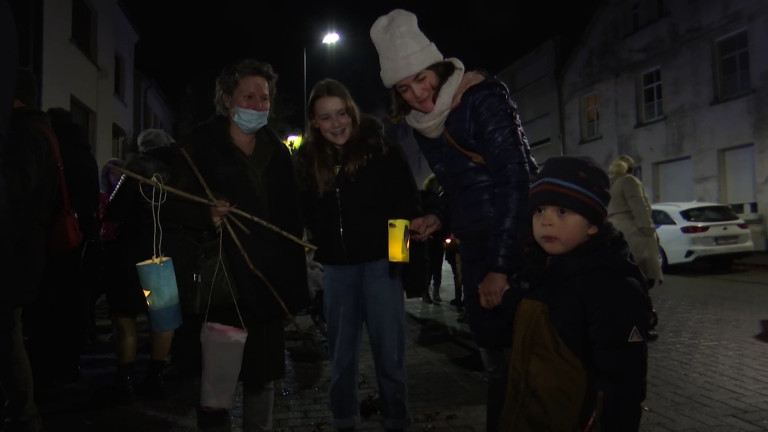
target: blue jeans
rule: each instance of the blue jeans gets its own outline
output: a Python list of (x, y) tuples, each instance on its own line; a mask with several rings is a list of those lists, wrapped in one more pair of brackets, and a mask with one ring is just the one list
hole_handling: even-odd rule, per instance
[(405, 327), (404, 294), (401, 279), (390, 274), (388, 261), (384, 259), (355, 265), (325, 265), (323, 278), (324, 310), (327, 322), (331, 379), (329, 390), (330, 403), (333, 416), (333, 427), (338, 428), (354, 427), (359, 414), (359, 404), (357, 390), (359, 356), (363, 323), (366, 324), (374, 360), (380, 399), (380, 405), (384, 427), (388, 429), (401, 429), (407, 426), (407, 408), (408, 402), (405, 357)]

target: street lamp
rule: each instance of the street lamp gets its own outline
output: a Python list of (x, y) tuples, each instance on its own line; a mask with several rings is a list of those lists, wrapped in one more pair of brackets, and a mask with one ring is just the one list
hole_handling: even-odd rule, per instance
[[(308, 131), (307, 109), (308, 111), (307, 90), (307, 50), (306, 45), (303, 49), (303, 69), (304, 91), (303, 99), (304, 101), (304, 108), (303, 112), (304, 120), (304, 129), (303, 133), (305, 137)], [(322, 42), (323, 44), (330, 45), (334, 44), (340, 40), (340, 36), (335, 32), (329, 32), (323, 37)]]

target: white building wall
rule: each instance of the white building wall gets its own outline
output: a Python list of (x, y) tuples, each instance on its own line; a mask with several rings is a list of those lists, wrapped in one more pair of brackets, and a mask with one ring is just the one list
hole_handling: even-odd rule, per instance
[(532, 147), (532, 153), (537, 162), (541, 163), (550, 157), (561, 155), (562, 140), (561, 136), (559, 98), (556, 67), (557, 61), (555, 43), (550, 39), (497, 75), (509, 86), (513, 100), (517, 103), (522, 123), (528, 140)]
[[(91, 142), (96, 159), (100, 166), (110, 157), (113, 123), (117, 124), (127, 132), (131, 131), (132, 117), (132, 92), (134, 46), (138, 39), (138, 35), (115, 0), (94, 0), (90, 2), (96, 17), (96, 57), (92, 59), (82, 52), (71, 40), (72, 5), (70, 0), (43, 0), (43, 17), (41, 93), (41, 108), (61, 107), (69, 109), (72, 95), (95, 113), (95, 142)], [(117, 49), (125, 59), (126, 96), (124, 101), (119, 101), (114, 95), (114, 57)]]
[[(605, 167), (619, 154), (628, 154), (636, 159), (642, 168), (644, 184), (654, 198), (658, 198), (661, 188), (675, 188), (675, 184), (657, 184), (654, 173), (659, 164), (690, 157), (693, 168), (693, 199), (728, 203), (725, 189), (728, 173), (722, 166), (723, 151), (746, 145), (754, 145), (755, 192), (759, 215), (750, 216), (757, 247), (765, 250), (765, 222), (768, 211), (768, 121), (768, 50), (768, 3), (757, 0), (662, 2), (669, 12), (665, 16), (631, 34), (626, 34), (629, 0), (609, 0), (597, 14), (567, 67), (561, 82), (565, 154), (591, 155)], [(748, 30), (751, 92), (731, 100), (719, 101), (716, 94), (715, 48), (716, 40), (743, 29)], [(638, 81), (641, 75), (655, 67), (661, 67), (664, 119), (643, 125), (638, 116)], [(580, 99), (591, 92), (600, 94), (600, 137), (586, 142), (581, 140)]]
[[(110, 72), (109, 86), (110, 102), (113, 108), (112, 122), (120, 127), (125, 133), (127, 137), (131, 137), (139, 133), (133, 130), (134, 95), (132, 90), (134, 86), (134, 69), (135, 45), (138, 41), (138, 35), (125, 15), (118, 5), (108, 0), (102, 0), (111, 3), (113, 25), (106, 37), (110, 38), (114, 44), (113, 50), (106, 61)], [(124, 66), (124, 89), (122, 98), (115, 95), (114, 90), (115, 65), (114, 58), (116, 54), (122, 58)], [(104, 145), (103, 162), (112, 156), (107, 152), (111, 151), (112, 131), (111, 126), (105, 138), (105, 143), (110, 143), (110, 147)]]

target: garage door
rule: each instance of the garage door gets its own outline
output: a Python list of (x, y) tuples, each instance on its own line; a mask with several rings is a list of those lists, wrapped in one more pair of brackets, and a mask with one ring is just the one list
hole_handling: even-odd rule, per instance
[(656, 164), (657, 179), (656, 183), (657, 184), (654, 202), (687, 201), (694, 200), (693, 163), (691, 158), (685, 158)]

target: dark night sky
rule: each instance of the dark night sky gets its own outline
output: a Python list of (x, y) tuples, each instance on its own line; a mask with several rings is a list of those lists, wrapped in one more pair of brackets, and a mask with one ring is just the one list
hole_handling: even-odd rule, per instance
[[(379, 78), (378, 57), (369, 36), (370, 27), (377, 17), (399, 6), (418, 15), (420, 27), (446, 57), (458, 57), (468, 69), (480, 68), (496, 74), (547, 37), (557, 34), (568, 44), (577, 41), (600, 0), (565, 2), (550, 0), (517, 1), (475, 0), (457, 3), (462, 7), (450, 7), (447, 0), (395, 1), (346, 0), (302, 2), (288, 0), (250, 1), (233, 0), (201, 1), (199, 7), (189, 7), (197, 2), (169, 0), (125, 0), (125, 6), (141, 36), (136, 48), (136, 66), (158, 82), (175, 109), (184, 101), (185, 105), (195, 104), (210, 109), (212, 102), (212, 83), (224, 64), (246, 57), (251, 57), (271, 63), (279, 75), (277, 97), (273, 110), (280, 111), (296, 126), (303, 124), (303, 47), (307, 48), (308, 92), (314, 82), (326, 77), (338, 79), (347, 85), (364, 112), (369, 112), (388, 104), (388, 95)], [(334, 47), (325, 46), (319, 41), (328, 30), (336, 30), (342, 38)]]

